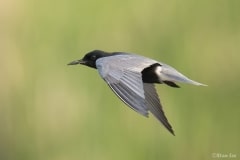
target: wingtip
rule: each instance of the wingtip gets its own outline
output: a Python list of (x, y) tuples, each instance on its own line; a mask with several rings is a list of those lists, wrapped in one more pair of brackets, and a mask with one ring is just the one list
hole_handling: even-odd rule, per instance
[(167, 128), (168, 131), (174, 136), (175, 136), (174, 130), (171, 128)]
[(162, 122), (162, 123), (167, 130), (174, 136), (175, 136), (175, 133), (172, 127), (168, 121), (167, 120), (167, 124), (166, 124)]

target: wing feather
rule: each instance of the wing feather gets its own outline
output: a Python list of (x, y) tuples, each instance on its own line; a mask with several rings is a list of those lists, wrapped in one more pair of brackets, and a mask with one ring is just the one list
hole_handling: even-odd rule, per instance
[(140, 56), (132, 55), (131, 56), (127, 55), (118, 55), (114, 56), (111, 56), (98, 59), (96, 63), (97, 68), (100, 75), (107, 83), (109, 86), (118, 97), (131, 108), (137, 112), (145, 116), (148, 116), (148, 109), (172, 134), (175, 134), (165, 115), (162, 109), (162, 106), (159, 99), (155, 88), (153, 84), (147, 83), (143, 83), (142, 78), (142, 72), (141, 74), (142, 69), (156, 62), (153, 60), (144, 58)]
[(139, 82), (130, 83), (127, 78), (122, 78), (118, 81), (114, 83), (110, 83), (108, 82), (113, 82), (113, 77), (108, 77), (105, 77), (105, 81), (107, 82), (109, 86), (118, 97), (126, 104), (131, 108), (137, 112), (145, 116), (148, 116), (148, 109), (145, 102), (145, 97), (139, 94), (138, 91), (138, 87), (142, 88), (141, 87), (138, 83)]
[(130, 55), (121, 53), (121, 55), (119, 52), (119, 55), (105, 57), (97, 60), (96, 63), (97, 68), (100, 75), (107, 83), (109, 86), (119, 98), (131, 108), (141, 114), (145, 116), (149, 115), (148, 114), (148, 108), (145, 101), (145, 97), (143, 87), (142, 76), (141, 71), (144, 67), (149, 65), (153, 63), (153, 60), (149, 59), (148, 59), (144, 61), (144, 57), (139, 56), (135, 55)]
[(144, 83), (145, 99), (148, 107), (150, 111), (164, 126), (174, 135), (174, 131), (173, 131), (172, 127), (168, 121), (165, 115), (161, 104), (156, 90), (154, 84), (146, 83)]

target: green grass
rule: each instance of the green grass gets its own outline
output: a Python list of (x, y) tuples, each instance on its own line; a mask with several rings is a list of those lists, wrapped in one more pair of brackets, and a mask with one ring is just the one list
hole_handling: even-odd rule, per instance
[[(0, 6), (0, 104), (0, 159), (8, 160), (83, 160), (118, 160), (129, 159), (133, 160), (158, 159), (213, 159), (212, 153), (240, 155), (239, 95), (240, 47), (240, 4), (238, 0), (166, 1), (151, 0), (141, 2), (136, 0), (126, 1), (111, 1), (107, 0), (99, 1), (45, 1), (14, 0), (2, 2)], [(182, 85), (181, 89), (175, 89), (162, 85), (157, 86), (166, 114), (176, 133), (174, 138), (156, 119), (151, 116), (147, 119), (139, 115), (127, 107), (114, 95), (95, 70), (81, 66), (66, 66), (68, 62), (82, 57), (85, 53), (95, 49), (100, 49), (108, 51), (126, 51), (136, 53), (153, 58), (171, 65), (194, 80), (210, 85), (206, 87), (199, 87), (187, 85)]]

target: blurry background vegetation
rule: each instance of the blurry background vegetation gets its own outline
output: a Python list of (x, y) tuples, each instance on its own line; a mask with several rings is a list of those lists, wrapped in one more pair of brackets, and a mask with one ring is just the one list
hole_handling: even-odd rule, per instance
[[(57, 1), (41, 0), (1, 0), (0, 5), (0, 160), (120, 160), (127, 159), (135, 160), (156, 159), (213, 159), (212, 153), (235, 154), (240, 158), (240, 108), (239, 85), (240, 73), (240, 0), (207, 0), (195, 1), (187, 0), (177, 1), (151, 0), (147, 1), (131, 0), (112, 1), (108, 0), (61, 0)], [(139, 115), (127, 107), (114, 95), (95, 70), (81, 66), (66, 66), (68, 62), (81, 58), (85, 53), (94, 49), (100, 49), (108, 51), (127, 51), (150, 57), (169, 64), (193, 79), (209, 85), (208, 87), (199, 87), (183, 84), (181, 89), (175, 89), (162, 85), (156, 86), (163, 103), (165, 112), (176, 133), (174, 138), (156, 119), (151, 116), (147, 119)]]

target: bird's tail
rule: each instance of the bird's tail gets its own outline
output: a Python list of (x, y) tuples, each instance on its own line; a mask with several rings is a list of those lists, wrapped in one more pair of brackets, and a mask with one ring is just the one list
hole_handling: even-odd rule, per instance
[(190, 79), (182, 74), (172, 67), (168, 65), (165, 64), (161, 66), (162, 68), (161, 73), (161, 77), (162, 81), (178, 82), (185, 83), (186, 83), (199, 86), (207, 86), (207, 85), (200, 83)]

